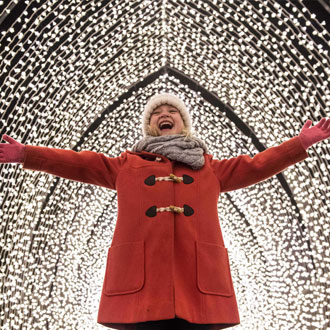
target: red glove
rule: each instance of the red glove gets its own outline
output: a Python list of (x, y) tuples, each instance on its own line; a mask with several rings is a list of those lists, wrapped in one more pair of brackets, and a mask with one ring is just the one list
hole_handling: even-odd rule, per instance
[(330, 119), (322, 118), (318, 124), (312, 127), (310, 127), (312, 123), (312, 121), (311, 120), (307, 120), (298, 136), (305, 150), (314, 144), (330, 137)]
[(24, 163), (25, 145), (22, 144), (14, 140), (14, 139), (7, 135), (3, 135), (2, 139), (8, 142), (9, 142), (9, 144), (5, 143), (0, 143), (0, 163)]

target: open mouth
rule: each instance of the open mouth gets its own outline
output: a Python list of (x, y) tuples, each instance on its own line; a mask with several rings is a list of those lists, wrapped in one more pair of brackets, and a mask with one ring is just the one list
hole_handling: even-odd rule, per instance
[(168, 122), (162, 122), (159, 126), (159, 128), (161, 131), (166, 130), (172, 129), (174, 125), (172, 123)]

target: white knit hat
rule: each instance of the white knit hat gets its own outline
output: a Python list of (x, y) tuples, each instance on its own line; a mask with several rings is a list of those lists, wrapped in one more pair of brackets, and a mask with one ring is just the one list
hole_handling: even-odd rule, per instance
[(166, 104), (171, 105), (180, 111), (181, 116), (185, 126), (189, 132), (192, 127), (190, 115), (185, 105), (181, 99), (177, 96), (172, 94), (166, 93), (161, 94), (157, 94), (150, 98), (147, 103), (144, 110), (142, 122), (143, 135), (147, 137), (147, 132), (148, 126), (150, 122), (150, 118), (153, 110), (161, 105)]

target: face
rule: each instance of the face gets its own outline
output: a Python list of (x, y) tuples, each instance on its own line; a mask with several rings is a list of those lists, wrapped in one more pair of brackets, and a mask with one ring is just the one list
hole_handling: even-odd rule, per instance
[[(160, 136), (167, 135), (176, 134), (180, 134), (184, 128), (184, 124), (179, 110), (174, 107), (170, 105), (164, 104), (154, 109), (150, 118), (150, 126), (158, 131)], [(168, 127), (161, 128), (164, 121), (169, 123)]]

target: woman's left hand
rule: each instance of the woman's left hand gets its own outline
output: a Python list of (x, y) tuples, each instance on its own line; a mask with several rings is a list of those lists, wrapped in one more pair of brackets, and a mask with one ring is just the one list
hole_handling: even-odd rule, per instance
[(310, 127), (312, 123), (312, 121), (311, 120), (307, 120), (298, 136), (304, 148), (307, 150), (309, 147), (318, 142), (326, 139), (330, 137), (330, 119), (322, 118), (319, 122), (319, 123), (312, 127)]

